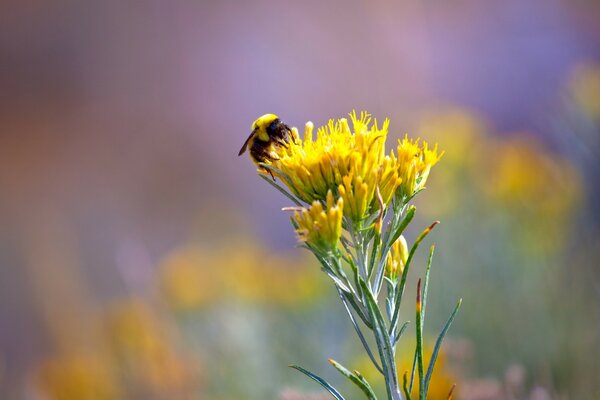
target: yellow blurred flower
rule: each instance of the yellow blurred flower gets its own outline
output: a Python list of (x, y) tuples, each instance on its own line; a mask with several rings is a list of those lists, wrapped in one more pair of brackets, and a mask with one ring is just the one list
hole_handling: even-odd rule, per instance
[(57, 400), (69, 399), (74, 400), (114, 400), (122, 398), (117, 385), (117, 381), (108, 359), (104, 356), (79, 352), (69, 352), (48, 358), (40, 364), (36, 376), (39, 387), (48, 399)]
[(525, 135), (521, 135), (499, 142), (495, 147), (496, 151), (489, 161), (488, 170), (483, 172), (486, 176), (484, 188), (490, 199), (523, 221), (527, 218), (529, 229), (517, 233), (523, 235), (529, 233), (530, 237), (522, 238), (525, 246), (534, 246), (543, 251), (556, 251), (564, 241), (563, 236), (568, 233), (564, 228), (574, 206), (580, 198), (583, 189), (578, 172), (566, 159), (545, 149), (542, 144), (533, 138)]
[(574, 199), (579, 196), (579, 179), (575, 169), (567, 160), (545, 150), (541, 143), (526, 135), (519, 135), (498, 143), (489, 169), (487, 191), (494, 199), (499, 200), (508, 205), (524, 207), (534, 210), (548, 217), (552, 217), (565, 211)]
[[(210, 249), (192, 245), (183, 246), (175, 250), (161, 263), (159, 278), (160, 289), (168, 306), (179, 311), (190, 311), (224, 299), (233, 299), (261, 303), (277, 303), (283, 305), (310, 303), (310, 300), (317, 299), (321, 289), (321, 283), (315, 270), (307, 259), (298, 255), (285, 255), (274, 253), (255, 241), (248, 238), (243, 240), (237, 239), (227, 244), (218, 245)], [(269, 275), (268, 281), (262, 278)]]
[(419, 118), (416, 129), (419, 135), (439, 144), (445, 149), (444, 156), (444, 168), (437, 170), (435, 176), (435, 181), (431, 186), (434, 193), (419, 199), (420, 210), (425, 214), (438, 217), (452, 212), (462, 201), (464, 196), (470, 196), (470, 185), (481, 186), (471, 181), (478, 177), (475, 173), (482, 169), (493, 146), (488, 146), (489, 138), (487, 125), (479, 116), (468, 110), (456, 107), (446, 107), (448, 108), (425, 111)]
[(219, 288), (223, 286), (218, 268), (221, 261), (210, 252), (188, 246), (177, 249), (167, 256), (160, 266), (160, 278), (161, 288), (169, 304), (178, 309), (190, 309), (210, 302), (219, 296)]
[[(427, 400), (447, 400), (450, 391), (452, 387), (456, 382), (457, 378), (454, 373), (450, 369), (447, 362), (446, 351), (442, 346), (437, 358), (433, 375), (428, 387)], [(411, 351), (403, 351), (400, 355), (397, 368), (400, 381), (403, 382), (405, 372), (408, 371), (408, 380), (410, 377), (414, 353), (411, 348)], [(419, 383), (416, 371), (411, 396), (414, 399), (418, 398)], [(434, 345), (425, 343), (424, 347), (425, 363), (429, 359), (428, 355), (432, 353)]]
[[(317, 299), (323, 285), (318, 278), (318, 271), (304, 257), (288, 254), (277, 254), (252, 241), (235, 244), (235, 253), (227, 247), (222, 249), (222, 259), (227, 262), (227, 268), (222, 268), (223, 280), (222, 292), (230, 298), (248, 302), (284, 305), (312, 304)], [(263, 278), (269, 275), (269, 279)]]
[(587, 63), (578, 66), (571, 74), (569, 81), (569, 88), (576, 102), (586, 114), (590, 118), (597, 121), (600, 120), (600, 64), (592, 63)]
[(141, 300), (132, 299), (119, 302), (108, 313), (106, 319), (107, 334), (109, 339), (109, 346), (116, 358), (117, 363), (123, 374), (129, 377), (130, 384), (138, 386), (144, 393), (167, 394), (185, 393), (197, 382), (198, 372), (196, 365), (187, 359), (176, 350), (176, 342), (162, 320)]
[(297, 232), (300, 240), (304, 242), (308, 245), (325, 253), (333, 251), (337, 247), (341, 237), (342, 231), (342, 222), (344, 203), (341, 197), (335, 202), (332, 192), (328, 191), (325, 209), (320, 201), (315, 201), (308, 209), (304, 208), (294, 213), (293, 219), (297, 226)]
[(160, 351), (166, 341), (160, 328), (160, 324), (146, 304), (139, 300), (128, 300), (124, 301), (120, 301), (113, 306), (106, 315), (106, 324), (108, 337), (112, 347), (124, 356), (143, 354), (150, 354)]
[[(447, 400), (448, 394), (452, 387), (457, 382), (458, 376), (452, 371), (448, 362), (444, 346), (442, 346), (437, 359), (433, 375), (429, 385), (427, 399), (430, 400)], [(353, 364), (354, 369), (358, 370), (367, 380), (373, 387), (381, 387), (384, 383), (384, 378), (373, 366), (367, 355), (361, 355)], [(414, 354), (414, 348), (404, 347), (397, 350), (397, 369), (399, 382), (403, 382), (405, 371), (408, 371), (408, 378), (410, 381), (410, 376)], [(416, 370), (411, 397), (414, 399), (418, 398), (419, 384)], [(430, 355), (433, 349), (433, 345), (426, 343), (424, 347), (425, 355)]]

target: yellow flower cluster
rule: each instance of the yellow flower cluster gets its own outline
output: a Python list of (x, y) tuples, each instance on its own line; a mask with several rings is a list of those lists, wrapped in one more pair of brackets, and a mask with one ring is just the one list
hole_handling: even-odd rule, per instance
[(330, 120), (328, 124), (317, 131), (316, 138), (313, 138), (313, 126), (310, 122), (306, 124), (303, 140), (299, 138), (294, 129), (295, 138), (285, 147), (281, 146), (276, 149), (278, 159), (271, 162), (272, 171), (289, 189), (297, 198), (309, 204), (315, 201), (324, 202), (330, 191), (343, 199), (344, 210), (343, 214), (352, 221), (359, 222), (378, 211), (379, 207), (375, 197), (378, 187), (383, 204), (389, 204), (395, 195), (405, 198), (409, 197), (424, 186), (430, 169), (440, 158), (442, 154), (438, 154), (437, 146), (430, 150), (427, 143), (419, 144), (419, 140), (411, 141), (406, 137), (397, 144), (397, 157), (392, 150), (389, 155), (385, 155), (385, 145), (388, 132), (389, 120), (385, 120), (380, 127), (367, 112), (361, 112), (359, 116), (354, 112), (350, 113), (351, 128), (347, 119)]
[(304, 208), (295, 212), (293, 218), (297, 226), (297, 230), (300, 240), (320, 250), (327, 252), (336, 248), (341, 237), (342, 231), (342, 222), (344, 203), (343, 199), (339, 198), (335, 203), (333, 194), (329, 190), (326, 200), (326, 208), (324, 208), (322, 203), (316, 200), (313, 203), (308, 209)]
[(438, 154), (438, 147), (436, 144), (433, 149), (429, 149), (428, 142), (423, 142), (422, 146), (419, 146), (419, 139), (410, 140), (407, 135), (399, 143), (397, 148), (398, 156), (398, 165), (400, 172), (401, 184), (399, 188), (400, 195), (404, 197), (410, 197), (417, 191), (423, 189), (429, 174), (431, 167), (437, 163), (443, 154), (443, 152)]
[(43, 394), (43, 398), (56, 399), (81, 399), (90, 398), (93, 393), (93, 399), (102, 400), (113, 400), (123, 398), (115, 372), (104, 355), (69, 351), (62, 354), (54, 355), (42, 361), (35, 372), (36, 389)]
[[(159, 282), (161, 295), (171, 309), (178, 312), (197, 311), (223, 301), (241, 301), (246, 304), (271, 305), (283, 308), (320, 300), (320, 294), (323, 290), (319, 272), (313, 268), (312, 261), (294, 254), (277, 254), (267, 249), (260, 243), (249, 237), (232, 238), (229, 243), (217, 243), (208, 248), (193, 244), (186, 245), (173, 250), (161, 263), (159, 269)], [(218, 267), (227, 264), (227, 269)], [(283, 263), (287, 268), (281, 269)], [(269, 275), (269, 279), (262, 278)]]
[(326, 126), (318, 129), (316, 139), (313, 139), (313, 126), (310, 122), (306, 124), (303, 140), (298, 140), (287, 147), (279, 147), (277, 151), (280, 159), (273, 162), (273, 166), (280, 170), (286, 176), (280, 176), (294, 194), (300, 199), (310, 204), (315, 200), (324, 200), (330, 190), (337, 192), (338, 186), (344, 183), (344, 177), (362, 178), (363, 182), (367, 187), (367, 191), (372, 198), (380, 164), (384, 157), (386, 136), (389, 123), (387, 119), (379, 129), (376, 122), (369, 128), (371, 121), (369, 114), (362, 112), (359, 118), (353, 111), (350, 116), (353, 127), (352, 131), (347, 120), (343, 118), (336, 121), (330, 120)]
[(49, 399), (79, 399), (112, 400), (138, 398), (135, 394), (143, 392), (145, 399), (164, 399), (168, 398), (187, 399), (202, 390), (202, 370), (199, 361), (191, 357), (180, 349), (176, 327), (155, 310), (147, 303), (147, 299), (133, 297), (120, 300), (101, 314), (94, 314), (91, 319), (86, 319), (81, 323), (86, 325), (85, 341), (73, 340), (69, 334), (67, 338), (59, 338), (66, 346), (60, 346), (55, 353), (43, 358), (32, 372), (36, 388), (40, 393), (40, 398)]

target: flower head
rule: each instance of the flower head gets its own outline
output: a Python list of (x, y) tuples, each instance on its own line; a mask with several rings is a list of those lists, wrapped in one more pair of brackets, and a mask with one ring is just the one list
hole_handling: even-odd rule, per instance
[(340, 240), (342, 231), (343, 199), (339, 198), (336, 202), (331, 191), (327, 195), (325, 209), (322, 202), (315, 200), (309, 208), (303, 208), (295, 212), (293, 219), (297, 227), (296, 230), (300, 240), (316, 249), (326, 252), (332, 251), (337, 247)]
[(409, 198), (424, 187), (428, 177), (431, 167), (439, 161), (444, 152), (438, 153), (438, 146), (436, 145), (430, 150), (428, 143), (424, 142), (419, 147), (419, 139), (410, 140), (407, 135), (403, 139), (398, 141), (398, 146), (397, 148), (400, 172), (400, 177), (402, 182), (398, 190), (400, 196), (404, 198)]
[(324, 200), (330, 190), (337, 194), (338, 187), (344, 183), (344, 177), (349, 176), (362, 179), (368, 186), (369, 195), (365, 200), (371, 202), (381, 162), (384, 158), (385, 142), (389, 123), (387, 119), (380, 128), (375, 121), (371, 126), (371, 118), (369, 114), (362, 112), (359, 117), (354, 111), (350, 116), (352, 129), (345, 117), (336, 121), (330, 120), (326, 126), (318, 129), (316, 138), (313, 138), (313, 125), (309, 121), (306, 125), (303, 139), (297, 138), (296, 143), (291, 143), (286, 147), (277, 148), (279, 159), (270, 163), (280, 172), (275, 174), (284, 181), (294, 195), (303, 201), (310, 204), (315, 200)]

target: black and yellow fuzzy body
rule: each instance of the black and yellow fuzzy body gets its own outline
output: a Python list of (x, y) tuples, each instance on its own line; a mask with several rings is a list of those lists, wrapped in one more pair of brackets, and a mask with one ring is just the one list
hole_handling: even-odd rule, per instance
[[(291, 129), (274, 114), (265, 114), (257, 119), (252, 125), (252, 132), (241, 148), (238, 155), (240, 156), (248, 149), (250, 157), (255, 164), (269, 162), (277, 160), (276, 156), (273, 153), (274, 147), (279, 146), (287, 147), (290, 137), (294, 140)], [(272, 173), (269, 171), (272, 177)]]

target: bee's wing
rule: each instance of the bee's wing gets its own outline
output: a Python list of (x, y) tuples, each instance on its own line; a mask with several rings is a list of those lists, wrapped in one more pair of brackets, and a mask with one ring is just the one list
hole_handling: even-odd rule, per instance
[(254, 130), (246, 140), (243, 145), (238, 154), (238, 156), (241, 156), (246, 150), (248, 145), (255, 133)]

